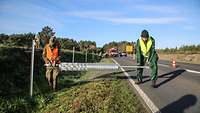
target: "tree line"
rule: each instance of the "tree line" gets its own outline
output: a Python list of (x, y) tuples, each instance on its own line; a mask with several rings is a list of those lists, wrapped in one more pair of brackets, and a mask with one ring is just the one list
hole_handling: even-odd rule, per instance
[(31, 47), (32, 43), (33, 38), (34, 40), (35, 34), (33, 33), (25, 33), (23, 34), (13, 34), (9, 35), (5, 34), (0, 34), (0, 45), (3, 46), (20, 46), (27, 47)]
[[(38, 35), (41, 37), (42, 37), (41, 44), (44, 46), (47, 41), (48, 41), (49, 37), (54, 35), (56, 33), (52, 31), (54, 30), (48, 26), (45, 26), (42, 30), (42, 31), (37, 34), (33, 33), (29, 33), (15, 34), (8, 35), (3, 33), (1, 34), (0, 35), (0, 46), (13, 47), (25, 47), (30, 48), (32, 45), (32, 40), (35, 39), (35, 36)], [(62, 49), (65, 49), (72, 50), (74, 46), (75, 48), (75, 50), (78, 51), (86, 51), (86, 49), (89, 53), (94, 52), (96, 53), (102, 49), (97, 48), (96, 46), (96, 42), (94, 41), (83, 40), (79, 41), (73, 40), (75, 39), (60, 37), (56, 37), (60, 44)]]
[[(25, 47), (30, 48), (32, 45), (32, 40), (36, 38), (35, 37), (36, 35), (39, 37), (40, 43), (42, 46), (43, 48), (48, 41), (50, 37), (55, 35), (54, 29), (48, 26), (44, 26), (41, 31), (36, 34), (31, 32), (30, 33), (14, 34), (9, 35), (5, 34), (0, 34), (0, 46), (13, 47)], [(114, 47), (115, 48), (119, 51), (124, 52), (126, 48), (126, 45), (133, 45), (133, 47), (135, 43), (133, 42), (124, 41), (118, 42), (113, 42), (115, 41), (106, 44), (101, 48), (97, 48), (96, 43), (95, 41), (85, 40), (76, 41), (76, 40), (70, 38), (60, 37), (56, 37), (60, 44), (62, 49), (65, 49), (72, 50), (74, 46), (75, 48), (75, 50), (78, 51), (92, 53), (92, 52), (97, 53), (101, 53), (105, 52), (109, 49)]]
[(196, 54), (200, 53), (200, 44), (196, 45), (182, 45), (182, 46), (178, 48), (179, 47), (172, 48), (158, 49), (157, 51), (160, 53), (170, 53), (168, 54), (178, 53), (183, 54), (184, 53), (188, 54), (186, 53), (191, 54)]
[(122, 52), (126, 52), (126, 46), (129, 45), (135, 47), (135, 42), (122, 41), (118, 42), (113, 41), (113, 42), (108, 43), (103, 46), (103, 50), (105, 53), (108, 49), (112, 48), (116, 48), (118, 51)]
[[(97, 48), (96, 43), (95, 41), (85, 40), (76, 41), (76, 40), (69, 38), (61, 37), (57, 37), (57, 39), (60, 43), (62, 49), (65, 49), (72, 50), (74, 46), (75, 48), (75, 50), (78, 51), (92, 53), (90, 52), (98, 53), (102, 52), (101, 53), (105, 52), (109, 49), (111, 48), (115, 48), (119, 51), (121, 52), (125, 52), (126, 50), (126, 46), (129, 45), (135, 46), (135, 42), (131, 42), (125, 41), (115, 42), (115, 41), (105, 44), (104, 44), (102, 48)], [(46, 42), (47, 42), (49, 38), (50, 37), (54, 35), (55, 35), (55, 33), (51, 27), (47, 26), (46, 26), (42, 28), (41, 32), (40, 32), (37, 34), (29, 32), (31, 33), (12, 34), (10, 35), (4, 34), (0, 34), (0, 46), (13, 47), (25, 47), (30, 48), (32, 45), (32, 40), (35, 39), (35, 36), (38, 35), (43, 39), (41, 42), (44, 47), (45, 43)], [(184, 45), (180, 47), (172, 48), (158, 49), (157, 51), (160, 53), (200, 53), (200, 44), (198, 45)]]

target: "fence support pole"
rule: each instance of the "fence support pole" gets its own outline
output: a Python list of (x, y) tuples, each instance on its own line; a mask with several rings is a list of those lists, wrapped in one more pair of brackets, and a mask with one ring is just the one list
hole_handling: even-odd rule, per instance
[(87, 62), (87, 50), (86, 48), (85, 59), (86, 64)]
[(35, 42), (36, 41), (32, 40), (32, 51), (31, 62), (31, 66), (30, 79), (30, 96), (32, 99), (33, 91), (33, 79), (34, 65), (34, 56), (35, 46)]
[(73, 47), (73, 54), (72, 59), (72, 63), (74, 63), (74, 57), (75, 51), (75, 47)]
[(94, 63), (94, 50), (92, 50), (92, 59)]

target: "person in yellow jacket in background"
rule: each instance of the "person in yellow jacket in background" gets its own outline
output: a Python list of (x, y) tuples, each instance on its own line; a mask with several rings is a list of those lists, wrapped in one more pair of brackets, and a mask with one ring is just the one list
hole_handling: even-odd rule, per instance
[[(141, 33), (141, 38), (137, 40), (136, 49), (136, 57), (137, 65), (140, 66), (144, 66), (147, 61), (151, 69), (151, 73), (152, 87), (156, 87), (156, 82), (158, 74), (158, 65), (157, 67), (158, 56), (155, 49), (155, 41), (153, 37), (149, 36), (149, 34), (147, 30), (143, 30)], [(138, 68), (137, 71), (137, 81), (138, 79), (137, 84), (143, 83), (142, 82), (142, 78), (143, 68)]]
[(59, 56), (60, 50), (60, 46), (58, 42), (55, 37), (56, 36), (52, 36), (49, 40), (49, 43), (46, 44), (43, 50), (43, 58), (45, 63), (46, 69), (46, 77), (50, 86), (53, 90), (56, 90), (57, 88), (57, 82), (59, 71), (60, 58)]

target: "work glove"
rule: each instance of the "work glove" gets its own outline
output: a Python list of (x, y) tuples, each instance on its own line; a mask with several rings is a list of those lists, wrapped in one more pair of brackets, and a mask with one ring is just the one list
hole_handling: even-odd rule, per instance
[(55, 60), (52, 62), (52, 66), (55, 67), (56, 65), (56, 61)]
[(147, 59), (146, 64), (148, 66), (150, 66), (150, 59)]
[(48, 63), (44, 65), (47, 67), (50, 67), (51, 65), (52, 64)]
[(140, 63), (137, 63), (137, 66), (140, 66)]
[(45, 62), (45, 66), (49, 67), (52, 66), (52, 60), (51, 62), (48, 58), (47, 62)]
[(52, 63), (53, 68), (54, 67), (59, 66), (59, 59), (55, 59)]
[(150, 62), (147, 62), (146, 65), (149, 66), (150, 66)]

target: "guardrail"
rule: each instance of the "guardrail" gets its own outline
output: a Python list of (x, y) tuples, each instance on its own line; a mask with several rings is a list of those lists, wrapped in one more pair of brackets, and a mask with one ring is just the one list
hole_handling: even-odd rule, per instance
[(146, 66), (134, 66), (136, 65), (130, 66), (120, 66), (116, 64), (112, 64), (98, 63), (61, 63), (59, 66), (60, 70), (63, 71), (81, 71), (96, 70), (116, 70), (120, 68), (120, 67), (127, 68), (144, 68), (148, 69), (150, 67)]

